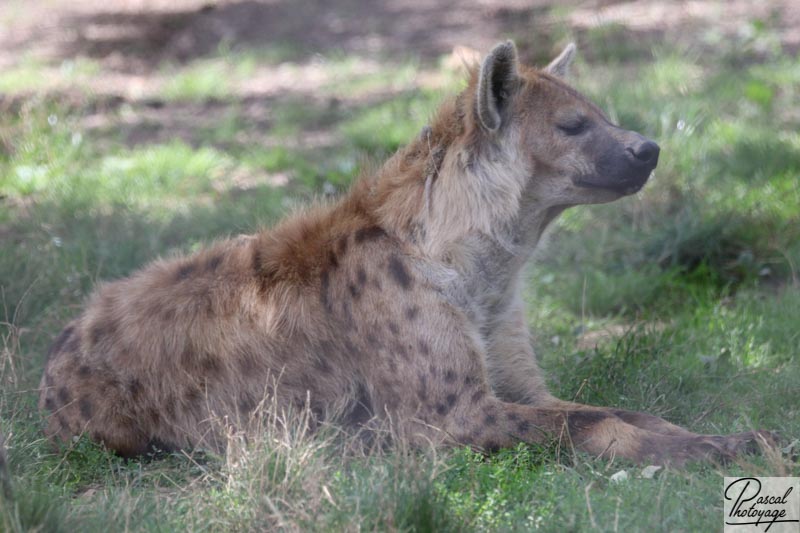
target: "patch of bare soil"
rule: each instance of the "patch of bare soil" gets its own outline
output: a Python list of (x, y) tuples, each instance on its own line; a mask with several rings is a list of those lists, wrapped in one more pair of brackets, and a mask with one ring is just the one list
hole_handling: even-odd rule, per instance
[[(588, 36), (597, 26), (612, 23), (622, 30), (621, 39), (647, 43), (666, 38), (675, 39), (712, 26), (722, 32), (734, 32), (751, 19), (769, 20), (778, 30), (783, 45), (791, 51), (800, 47), (800, 4), (791, 0), (754, 1), (742, 0), (583, 0), (560, 1), (546, 0), (39, 0), (1, 0), (0, 5), (0, 70), (28, 61), (46, 62), (56, 71), (66, 62), (79, 57), (91, 58), (101, 66), (87, 82), (92, 98), (111, 99), (113, 103), (86, 114), (87, 124), (101, 131), (120, 131), (127, 142), (137, 144), (177, 137), (192, 140), (195, 130), (237, 112), (252, 125), (251, 132), (269, 127), (269, 108), (288, 93), (310, 100), (314, 105), (325, 106), (327, 102), (315, 102), (316, 90), (325, 80), (314, 60), (335, 50), (360, 59), (369, 69), (369, 62), (390, 62), (419, 56), (424, 69), (459, 45), (484, 51), (501, 38), (517, 37), (526, 60), (540, 62), (556, 51), (565, 29), (583, 43), (586, 56), (593, 56)], [(221, 48), (240, 50), (279, 50), (279, 57), (271, 64), (259, 65), (252, 78), (233, 87), (233, 99), (193, 104), (163, 102), (158, 95), (165, 81), (164, 64), (185, 64), (218, 53)], [(130, 110), (122, 119), (103, 115), (108, 110), (115, 111), (124, 102)], [(312, 124), (310, 132), (324, 143), (331, 133)], [(361, 95), (344, 105), (368, 104), (375, 95)]]
[[(0, 5), (0, 65), (12, 64), (23, 55), (35, 55), (55, 59), (84, 56), (100, 59), (108, 69), (131, 73), (147, 73), (166, 61), (187, 62), (216, 52), (221, 45), (237, 48), (281, 47), (297, 60), (338, 49), (347, 54), (385, 58), (417, 56), (432, 60), (461, 44), (484, 50), (504, 36), (517, 35), (531, 39), (561, 22), (578, 31), (613, 22), (635, 32), (666, 32), (689, 26), (716, 26), (722, 31), (732, 31), (752, 19), (773, 20), (786, 47), (800, 44), (800, 5), (790, 0), (754, 1), (744, 0), (640, 0), (628, 1), (612, 0), (572, 1), (534, 0), (389, 0), (377, 2), (369, 0), (37, 0), (4, 0)], [(574, 7), (564, 17), (552, 14), (555, 7), (563, 13), (566, 6)]]

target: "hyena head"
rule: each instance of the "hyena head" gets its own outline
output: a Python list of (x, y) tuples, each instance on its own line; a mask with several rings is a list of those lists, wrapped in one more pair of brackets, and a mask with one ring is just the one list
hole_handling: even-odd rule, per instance
[(659, 145), (636, 132), (623, 129), (611, 123), (600, 109), (563, 81), (576, 49), (572, 43), (544, 69), (538, 70), (519, 65), (515, 46), (510, 41), (496, 46), (482, 62), (474, 90), (476, 123), (485, 144), (505, 147), (509, 159), (524, 175), (519, 186), (528, 191), (524, 196), (544, 207), (565, 207), (573, 205), (608, 202), (640, 190), (658, 163)]

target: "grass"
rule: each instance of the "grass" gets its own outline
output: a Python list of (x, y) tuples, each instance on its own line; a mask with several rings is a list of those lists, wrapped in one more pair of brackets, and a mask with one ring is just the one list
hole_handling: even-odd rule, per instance
[[(522, 446), (486, 457), (467, 450), (427, 451), (390, 450), (368, 455), (349, 452), (334, 430), (311, 438), (297, 421), (275, 420), (249, 442), (233, 439), (227, 457), (186, 453), (125, 462), (83, 438), (56, 452), (44, 441), (35, 393), (48, 344), (98, 281), (126, 275), (157, 256), (194, 249), (215, 238), (247, 232), (274, 221), (298, 203), (346, 186), (366, 154), (380, 159), (417, 134), (443, 94), (461, 87), (453, 72), (417, 61), (377, 64), (335, 53), (318, 64), (323, 82), (313, 88), (314, 100), (289, 95), (270, 104), (267, 143), (241, 136), (251, 128), (238, 88), (267, 64), (301, 74), (309, 65), (294, 62), (287, 48), (253, 54), (227, 51), (198, 63), (161, 67), (166, 104), (220, 100), (230, 107), (225, 119), (197, 130), (191, 140), (129, 145), (84, 126), (94, 97), (88, 90), (78, 105), (36, 75), (47, 66), (28, 60), (0, 78), (0, 91), (19, 97), (21, 104), (0, 116), (0, 426), (6, 436), (14, 499), (0, 499), (0, 529), (9, 531), (206, 530), (532, 530), (694, 531), (720, 529), (722, 475), (800, 475), (800, 466), (789, 456), (748, 457), (733, 465), (696, 465), (643, 478), (640, 466), (592, 459), (567, 448)], [(800, 164), (799, 63), (776, 48), (769, 22), (755, 21), (750, 29), (726, 38), (709, 31), (696, 44), (639, 46), (618, 26), (601, 27), (578, 38), (591, 52), (577, 64), (574, 82), (622, 124), (659, 140), (663, 155), (653, 182), (636, 197), (608, 205), (573, 209), (560, 219), (531, 271), (526, 293), (538, 352), (553, 389), (561, 397), (652, 412), (701, 432), (731, 432), (759, 428), (779, 429), (790, 443), (800, 437), (800, 367), (798, 361), (800, 302)], [(61, 81), (78, 92), (101, 67), (79, 58)], [(302, 145), (308, 131), (326, 131), (335, 141), (320, 148)], [(629, 480), (615, 484), (609, 477), (625, 468)], [(269, 181), (279, 173), (288, 177), (279, 184)]]

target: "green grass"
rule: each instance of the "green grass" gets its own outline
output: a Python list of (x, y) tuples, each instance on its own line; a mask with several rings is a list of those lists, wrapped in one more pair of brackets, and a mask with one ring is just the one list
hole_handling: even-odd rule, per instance
[[(310, 438), (296, 424), (266, 426), (259, 439), (235, 443), (227, 457), (177, 454), (125, 462), (83, 438), (56, 452), (43, 438), (35, 393), (47, 346), (98, 281), (122, 277), (156, 257), (195, 249), (214, 239), (258, 229), (314, 195), (346, 187), (365, 156), (381, 159), (419, 132), (442, 96), (462, 86), (452, 72), (417, 61), (377, 64), (335, 53), (318, 64), (322, 83), (308, 89), (316, 99), (287, 95), (272, 102), (266, 128), (270, 143), (241, 139), (250, 124), (238, 88), (267, 64), (300, 73), (308, 64), (292, 63), (298, 49), (289, 44), (259, 53), (220, 50), (219, 55), (184, 66), (161, 67), (165, 104), (222, 100), (230, 106), (222, 121), (196, 129), (192, 141), (126, 144), (84, 127), (94, 96), (85, 87), (100, 67), (82, 58), (64, 67), (62, 85), (43, 85), (41, 72), (53, 66), (26, 61), (0, 76), (0, 91), (19, 96), (22, 103), (0, 117), (0, 428), (6, 436), (14, 498), (0, 501), (0, 529), (12, 531), (206, 530), (519, 530), (699, 531), (720, 529), (723, 474), (800, 475), (800, 466), (789, 457), (750, 457), (733, 465), (696, 465), (642, 479), (640, 466), (593, 460), (568, 448), (522, 446), (486, 457), (465, 449), (439, 452), (391, 450), (367, 456), (346, 452), (335, 431)], [(678, 47), (632, 41), (624, 27), (606, 26), (578, 36), (592, 50), (579, 58), (574, 82), (620, 122), (658, 140), (663, 150), (654, 180), (636, 197), (607, 205), (572, 209), (560, 219), (531, 270), (526, 293), (538, 351), (554, 392), (563, 398), (653, 412), (699, 432), (732, 432), (758, 428), (779, 429), (789, 442), (800, 437), (800, 332), (800, 228), (800, 63), (776, 49), (768, 22), (755, 21), (749, 31), (723, 38), (710, 31)], [(318, 148), (303, 145), (307, 131), (326, 131), (335, 141)], [(65, 86), (85, 93), (83, 106), (57, 92)], [(606, 327), (613, 332), (591, 348), (585, 339)], [(613, 484), (609, 476), (625, 468), (628, 481)], [(422, 86), (415, 81), (422, 73), (438, 82)], [(286, 184), (271, 184), (269, 176), (288, 175)]]
[(23, 57), (19, 63), (0, 72), (0, 93), (29, 93), (39, 91), (44, 87), (51, 88), (78, 88), (84, 90), (89, 89), (89, 81), (100, 72), (100, 67), (95, 61), (83, 57), (72, 60), (65, 60), (56, 65), (50, 65), (40, 60), (30, 57)]

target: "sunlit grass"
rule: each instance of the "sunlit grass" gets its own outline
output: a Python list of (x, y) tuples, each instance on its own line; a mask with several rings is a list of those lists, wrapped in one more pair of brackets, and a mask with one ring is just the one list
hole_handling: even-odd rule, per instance
[(98, 75), (100, 71), (100, 65), (96, 62), (87, 58), (68, 59), (55, 66), (42, 60), (31, 57), (23, 57), (16, 65), (0, 70), (0, 93), (37, 92), (44, 88), (54, 89), (58, 88), (65, 89), (69, 88), (87, 90), (92, 77)]

